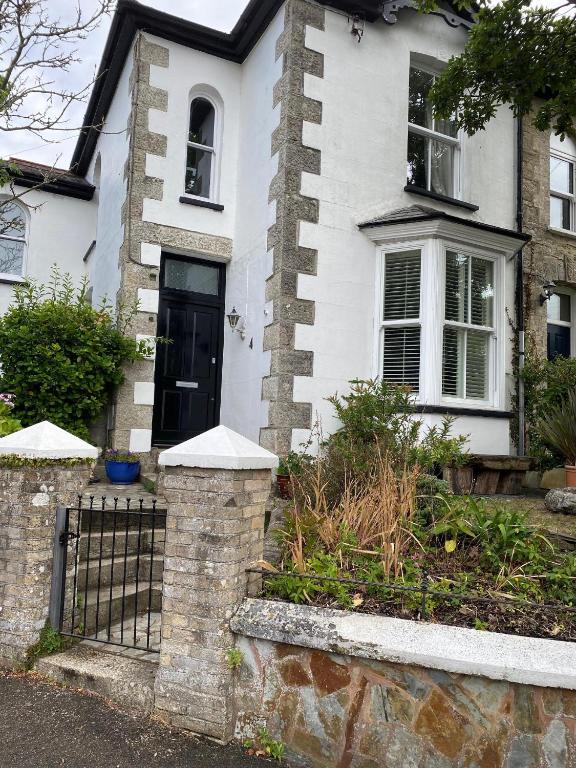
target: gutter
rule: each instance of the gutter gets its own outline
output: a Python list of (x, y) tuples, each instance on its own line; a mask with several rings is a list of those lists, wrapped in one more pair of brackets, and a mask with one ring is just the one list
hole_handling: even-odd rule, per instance
[[(526, 450), (525, 439), (526, 424), (525, 419), (525, 388), (522, 374), (525, 366), (525, 322), (524, 299), (524, 265), (523, 254), (524, 244), (517, 253), (516, 266), (516, 322), (518, 338), (518, 455), (523, 456)], [(523, 138), (524, 134), (522, 117), (517, 117), (516, 148), (516, 181), (517, 185), (516, 196), (517, 207), (516, 218), (517, 231), (523, 234), (523, 164), (524, 160), (523, 145)]]

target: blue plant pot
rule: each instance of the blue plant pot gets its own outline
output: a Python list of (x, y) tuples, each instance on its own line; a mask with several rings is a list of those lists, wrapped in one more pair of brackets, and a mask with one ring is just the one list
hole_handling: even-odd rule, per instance
[(109, 480), (112, 484), (129, 484), (136, 481), (140, 472), (140, 462), (118, 462), (105, 460), (105, 465), (106, 473)]

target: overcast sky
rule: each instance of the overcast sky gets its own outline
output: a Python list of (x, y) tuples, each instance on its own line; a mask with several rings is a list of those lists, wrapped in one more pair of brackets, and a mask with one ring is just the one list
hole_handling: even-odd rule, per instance
[[(51, 137), (58, 143), (47, 143), (35, 136), (20, 132), (10, 134), (0, 133), (0, 157), (15, 156), (67, 168), (74, 148), (78, 128), (81, 124), (86, 105), (85, 103), (68, 112), (68, 125), (72, 130), (68, 133), (59, 132)], [(249, 0), (142, 0), (145, 4), (166, 12), (212, 27), (230, 32)], [(75, 64), (71, 71), (62, 75), (67, 88), (80, 89), (92, 80), (98, 67), (103, 50), (111, 19), (104, 18), (99, 28), (78, 45), (79, 63)], [(71, 0), (46, 0), (52, 18), (60, 16), (64, 21), (72, 4)], [(80, 0), (81, 7), (89, 11), (94, 0)]]

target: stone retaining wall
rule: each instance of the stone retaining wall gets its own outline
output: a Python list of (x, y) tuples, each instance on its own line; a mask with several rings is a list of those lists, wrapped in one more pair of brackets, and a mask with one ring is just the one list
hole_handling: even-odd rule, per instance
[[(576, 765), (576, 690), (533, 685), (376, 658), (393, 652), (388, 636), (398, 632), (397, 620), (301, 607), (247, 600), (231, 624), (236, 631), (244, 633), (237, 644), (244, 656), (235, 689), (240, 708), (235, 732), (239, 738), (251, 736), (264, 726), (273, 738), (282, 740), (296, 765), (324, 768), (561, 768)], [(520, 669), (526, 657), (528, 668), (537, 643), (553, 643), (540, 647), (544, 667), (548, 646), (560, 654), (554, 666), (561, 672), (564, 649), (572, 656), (571, 644), (543, 641), (462, 630), (487, 640), (526, 644), (526, 654), (519, 654), (516, 668), (510, 668), (509, 678), (520, 679), (524, 672)], [(426, 646), (422, 639), (427, 627), (448, 631), (448, 650), (452, 628), (400, 622), (420, 634), (413, 647)], [(266, 634), (277, 639), (280, 627), (299, 644), (306, 635), (308, 647), (253, 636)], [(507, 675), (508, 664), (497, 670), (497, 652), (486, 663), (493, 675)], [(365, 643), (365, 625), (374, 627), (374, 641)], [(435, 666), (448, 666), (439, 647)], [(407, 656), (400, 650), (395, 658), (402, 662)], [(259, 628), (254, 621), (257, 615), (264, 620)], [(566, 675), (567, 686), (575, 681)], [(545, 668), (541, 680), (549, 679)], [(374, 658), (360, 658), (362, 652)]]

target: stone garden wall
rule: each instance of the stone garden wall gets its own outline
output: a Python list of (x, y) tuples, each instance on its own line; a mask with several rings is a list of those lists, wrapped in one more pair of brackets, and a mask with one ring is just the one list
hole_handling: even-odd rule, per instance
[[(542, 654), (542, 682), (554, 682), (544, 667), (562, 672), (562, 660), (545, 659), (549, 647), (553, 654), (566, 652), (567, 642), (538, 646), (530, 638), (515, 638), (483, 632), (444, 627), (435, 628), (448, 631), (445, 659), (441, 647), (435, 655), (433, 648), (441, 635), (437, 635), (428, 649), (423, 641), (427, 625), (399, 621), (417, 634), (413, 645), (397, 636), (399, 651), (394, 651), (391, 637), (398, 631), (398, 620), (306, 608), (262, 601), (247, 601), (232, 622), (237, 632), (248, 633), (237, 641), (244, 655), (236, 686), (238, 709), (236, 732), (239, 738), (251, 737), (264, 726), (272, 737), (282, 741), (295, 764), (320, 768), (545, 768), (565, 768), (576, 765), (576, 691), (533, 685), (423, 666), (358, 656), (390, 655), (402, 662), (411, 655), (437, 667), (464, 666), (469, 652), (472, 669), (478, 656), (486, 655), (486, 647), (470, 653), (464, 638), (462, 654), (452, 653), (452, 641), (462, 637), (493, 639), (512, 650), (515, 643), (525, 644), (525, 653), (518, 655), (516, 666), (496, 651), (485, 661), (488, 674), (537, 680), (534, 656)], [(292, 637), (295, 644), (263, 639), (254, 634)], [(373, 626), (372, 639), (365, 636), (365, 627)], [(574, 685), (573, 676), (567, 675), (564, 682)], [(390, 632), (378, 632), (392, 622)]]

